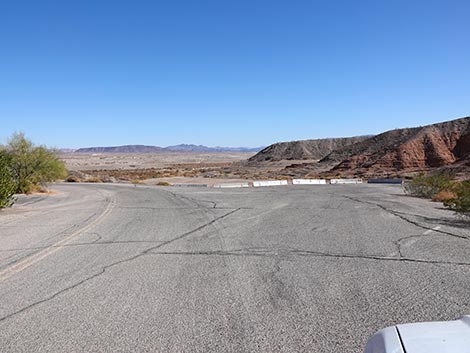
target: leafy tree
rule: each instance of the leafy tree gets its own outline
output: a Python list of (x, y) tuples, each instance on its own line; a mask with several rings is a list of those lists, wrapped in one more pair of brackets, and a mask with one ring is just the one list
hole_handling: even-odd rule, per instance
[(15, 182), (13, 173), (9, 165), (9, 159), (7, 155), (4, 151), (0, 151), (0, 209), (11, 206), (14, 201), (14, 194), (17, 187)]
[(43, 146), (36, 146), (21, 133), (15, 133), (9, 140), (5, 149), (9, 157), (9, 165), (17, 184), (16, 193), (30, 193), (34, 186), (66, 177), (67, 173), (64, 163), (57, 158), (54, 152)]

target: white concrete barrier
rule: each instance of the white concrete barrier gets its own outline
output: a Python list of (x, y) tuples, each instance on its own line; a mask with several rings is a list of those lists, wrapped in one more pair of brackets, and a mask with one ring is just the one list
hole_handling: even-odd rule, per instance
[(287, 180), (269, 180), (265, 181), (254, 181), (253, 184), (254, 187), (274, 186), (288, 185), (288, 184)]
[(293, 185), (323, 185), (327, 184), (326, 180), (322, 179), (293, 179), (292, 181)]
[(331, 179), (330, 182), (332, 184), (359, 184), (363, 183), (362, 179)]
[(245, 188), (249, 187), (249, 183), (245, 182), (241, 183), (228, 183), (216, 184), (212, 187), (217, 188)]

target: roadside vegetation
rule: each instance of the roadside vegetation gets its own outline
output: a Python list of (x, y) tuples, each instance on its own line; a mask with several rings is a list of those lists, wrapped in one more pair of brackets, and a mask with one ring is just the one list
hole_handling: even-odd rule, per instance
[(0, 208), (11, 206), (14, 200), (14, 194), (26, 194), (45, 190), (45, 183), (60, 179), (67, 177), (67, 171), (63, 162), (58, 159), (54, 151), (42, 146), (35, 145), (21, 133), (14, 133), (5, 146), (0, 146)]
[(67, 182), (73, 183), (77, 183), (80, 182), (80, 178), (78, 176), (74, 175), (70, 175), (64, 180)]
[(170, 186), (172, 185), (168, 182), (164, 181), (159, 181), (161, 182), (158, 182), (154, 185), (159, 186)]
[(8, 207), (12, 205), (14, 201), (14, 195), (17, 187), (13, 177), (13, 173), (10, 167), (8, 162), (9, 158), (4, 151), (0, 151), (0, 209), (3, 208)]
[(428, 198), (431, 199), (436, 195), (442, 192), (450, 192), (452, 188), (453, 183), (453, 179), (450, 175), (446, 174), (439, 174), (427, 176), (423, 173), (416, 176), (410, 181), (404, 184), (405, 191), (406, 193), (416, 197)]
[(461, 182), (454, 185), (453, 190), (455, 196), (448, 199), (448, 200), (444, 201), (444, 205), (449, 208), (464, 216), (470, 220), (470, 179), (465, 181)]
[(434, 201), (443, 202), (444, 206), (454, 211), (458, 214), (470, 220), (470, 180), (460, 181), (455, 181), (451, 174), (438, 174), (426, 176), (423, 172), (410, 181), (406, 182), (404, 185), (405, 192), (412, 196), (432, 199)]

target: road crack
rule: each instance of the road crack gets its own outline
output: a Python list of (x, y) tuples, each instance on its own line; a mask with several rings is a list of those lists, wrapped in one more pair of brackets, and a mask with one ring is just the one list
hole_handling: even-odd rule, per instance
[(416, 221), (414, 221), (406, 217), (404, 213), (390, 209), (380, 204), (375, 203), (358, 199), (348, 196), (343, 195), (342, 197), (359, 203), (370, 205), (380, 208), (388, 213), (393, 215), (410, 224), (428, 231), (436, 232), (441, 234), (450, 236), (466, 240), (470, 240), (470, 238), (466, 236), (445, 231), (425, 226)]
[[(470, 238), (463, 235), (453, 233), (441, 230), (437, 227), (429, 227), (419, 223), (406, 217), (407, 215), (412, 216), (419, 217), (416, 215), (411, 215), (394, 210), (388, 208), (380, 204), (368, 201), (361, 200), (350, 196), (342, 195), (342, 197), (352, 201), (357, 202), (363, 204), (371, 205), (381, 209), (386, 212), (412, 225), (425, 230), (424, 234), (410, 235), (404, 236), (394, 241), (393, 242), (397, 250), (399, 258), (409, 261), (417, 261), (414, 259), (409, 259), (404, 256), (402, 246), (402, 242), (414, 238), (418, 238), (427, 237), (432, 235), (432, 233), (437, 233), (442, 235), (449, 236), (454, 238), (466, 240), (470, 240)], [(442, 263), (441, 261), (435, 260), (430, 260), (428, 261), (436, 261), (431, 263)], [(466, 263), (460, 263), (448, 262), (448, 263), (461, 265)], [(427, 261), (429, 260), (418, 260), (421, 262)]]
[(236, 250), (218, 251), (201, 251), (181, 252), (177, 251), (171, 252), (149, 252), (145, 255), (167, 255), (190, 256), (238, 256), (247, 257), (251, 256), (256, 257), (273, 257), (294, 255), (295, 256), (302, 256), (325, 257), (338, 258), (357, 259), (383, 261), (408, 262), (431, 264), (453, 265), (464, 266), (470, 266), (470, 262), (460, 262), (436, 260), (419, 259), (406, 257), (394, 257), (375, 255), (362, 255), (354, 254), (334, 253), (293, 249), (289, 250), (267, 250), (261, 251), (259, 250), (253, 251), (249, 249), (234, 249)]
[(96, 273), (86, 278), (51, 295), (46, 298), (42, 299), (14, 312), (0, 318), (0, 323), (8, 319), (26, 311), (36, 306), (49, 301), (68, 291), (72, 290), (83, 284), (104, 274), (109, 269), (116, 266), (133, 261), (145, 255), (154, 250), (159, 249), (176, 241), (180, 240), (193, 234), (225, 218), (239, 211), (241, 209), (237, 208), (218, 217), (194, 229), (180, 235), (167, 241), (162, 242), (139, 253), (131, 257), (117, 261), (103, 267)]
[(167, 192), (177, 199), (183, 199), (195, 204), (200, 208), (208, 209), (209, 208), (202, 205), (201, 206), (201, 202), (204, 203), (208, 203), (212, 205), (209, 209), (218, 209), (217, 204), (218, 206), (217, 202), (210, 200), (197, 199), (193, 198), (170, 191), (166, 190), (165, 191)]
[[(62, 237), (66, 237), (71, 234), (85, 226), (91, 221), (99, 215), (95, 212), (83, 220), (72, 225), (71, 226), (44, 239), (46, 241), (53, 239)], [(12, 249), (4, 249), (0, 250), (0, 252), (31, 250), (38, 250), (33, 252), (29, 253), (22, 257), (8, 263), (0, 267), (0, 271), (2, 271), (30, 257), (35, 255), (41, 251), (47, 248), (56, 248), (61, 246), (48, 245), (44, 245), (46, 246)], [(15, 254), (3, 260), (7, 260), (15, 257), (18, 254)]]
[(126, 240), (100, 241), (97, 239), (91, 242), (84, 242), (68, 244), (53, 246), (29, 247), (27, 248), (16, 248), (6, 249), (0, 250), (0, 252), (22, 251), (33, 250), (39, 250), (49, 248), (62, 248), (73, 247), (88, 246), (101, 245), (124, 244), (160, 244), (164, 241), (140, 240)]

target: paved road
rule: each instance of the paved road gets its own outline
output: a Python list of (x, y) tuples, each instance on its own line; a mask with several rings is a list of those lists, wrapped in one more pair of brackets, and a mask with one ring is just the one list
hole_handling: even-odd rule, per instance
[(470, 229), (436, 204), (403, 196), (400, 187), (375, 185), (297, 186), (251, 189), (164, 188), (69, 184), (55, 186), (56, 196), (22, 198), (14, 209), (0, 213), (0, 352), (361, 352), (368, 337), (379, 328), (400, 322), (452, 319), (470, 311)]

